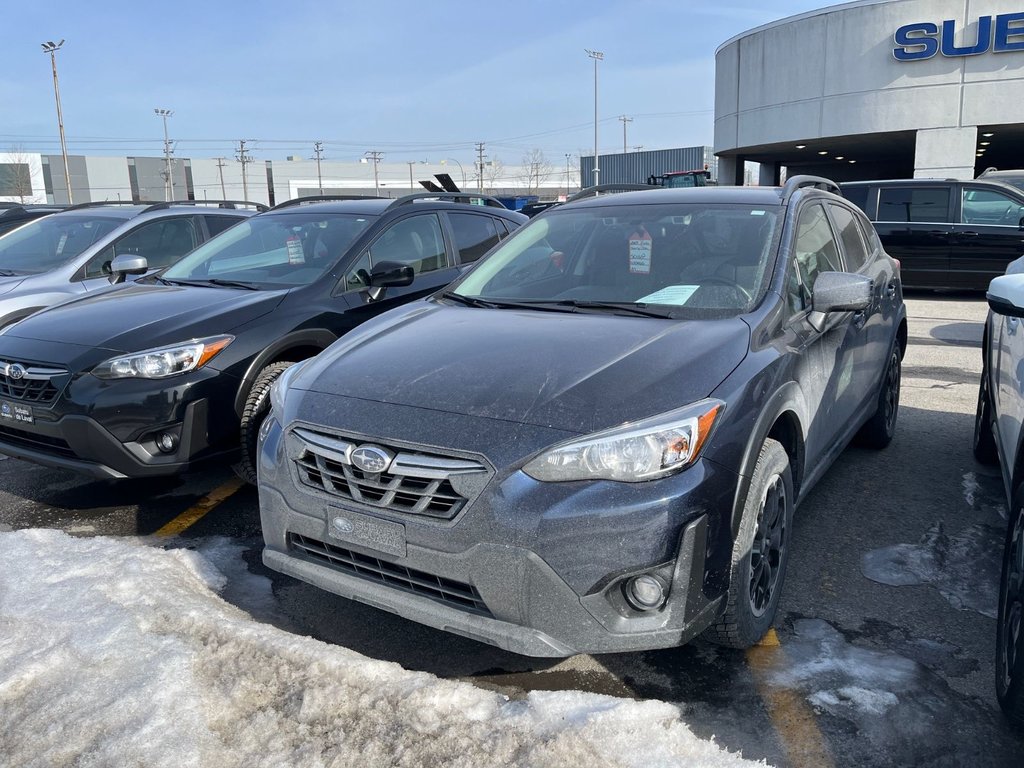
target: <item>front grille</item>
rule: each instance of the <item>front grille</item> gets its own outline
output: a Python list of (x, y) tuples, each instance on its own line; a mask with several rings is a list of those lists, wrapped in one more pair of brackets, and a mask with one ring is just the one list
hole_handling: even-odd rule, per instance
[(347, 549), (296, 534), (291, 532), (288, 539), (291, 549), (312, 560), (326, 564), (333, 568), (367, 580), (376, 582), (419, 595), (471, 612), (487, 616), (492, 616), (475, 586), (406, 567)]
[(0, 425), (0, 442), (4, 442), (18, 446), (61, 456), (75, 458), (76, 455), (67, 442), (62, 439), (28, 432)]
[(490, 476), (488, 468), (478, 461), (422, 452), (409, 452), (376, 444), (371, 445), (384, 456), (382, 472), (373, 472), (357, 467), (352, 454), (372, 444), (350, 441), (304, 429), (294, 429), (291, 434), (289, 450), (297, 468), (300, 481), (305, 485), (343, 499), (376, 508), (443, 519), (451, 519), (483, 488)]
[(53, 379), (67, 374), (65, 369), (39, 367), (31, 365), (0, 360), (0, 396), (34, 403), (50, 403), (59, 395), (60, 389), (53, 383)]

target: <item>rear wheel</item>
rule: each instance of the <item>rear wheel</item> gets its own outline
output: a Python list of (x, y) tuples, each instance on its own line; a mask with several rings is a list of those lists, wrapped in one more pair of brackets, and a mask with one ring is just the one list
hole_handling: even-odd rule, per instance
[(236, 474), (247, 483), (256, 484), (257, 480), (258, 440), (259, 429), (270, 410), (270, 389), (279, 376), (294, 363), (289, 361), (283, 361), (270, 364), (263, 368), (257, 376), (246, 400), (240, 424), (241, 459), (233, 468)]
[(898, 342), (894, 342), (890, 352), (878, 398), (876, 411), (861, 428), (857, 436), (857, 442), (867, 447), (880, 449), (888, 446), (894, 436), (899, 407), (901, 380), (901, 349)]
[(1024, 485), (1018, 487), (1004, 548), (997, 631), (996, 674), (996, 692), (999, 703), (1010, 720), (1019, 728), (1024, 729)]
[(988, 377), (987, 369), (983, 369), (980, 382), (974, 429), (973, 446), (973, 452), (976, 460), (983, 464), (994, 465), (998, 460), (994, 434), (992, 428), (991, 398), (989, 394)]
[(794, 497), (791, 468), (788, 455), (780, 443), (767, 438), (759, 455), (744, 504), (741, 523), (733, 548), (730, 584), (725, 611), (719, 620), (706, 631), (705, 636), (714, 643), (737, 648), (747, 648), (757, 643), (772, 626), (783, 584), (790, 551)]

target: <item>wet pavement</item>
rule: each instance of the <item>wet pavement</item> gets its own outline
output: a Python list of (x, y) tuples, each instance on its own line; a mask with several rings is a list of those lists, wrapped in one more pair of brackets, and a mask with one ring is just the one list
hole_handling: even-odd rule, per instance
[(223, 597), (264, 621), (414, 669), (466, 680), (517, 698), (532, 690), (578, 689), (624, 697), (661, 699), (675, 703), (695, 733), (779, 766), (1024, 766), (1024, 743), (1003, 722), (993, 695), (994, 610), (1005, 507), (999, 473), (975, 463), (970, 450), (985, 305), (978, 297), (922, 295), (909, 298), (910, 346), (905, 360), (900, 419), (895, 441), (883, 452), (848, 448), (796, 513), (791, 566), (774, 631), (761, 647), (745, 652), (723, 649), (699, 640), (685, 647), (651, 652), (534, 660), (414, 624), (271, 573), (261, 566), (257, 495), (248, 487), (232, 495), (179, 536), (161, 540), (152, 535), (230, 480), (230, 471), (218, 468), (173, 481), (112, 484), (0, 459), (0, 528), (56, 527), (78, 535), (144, 536), (156, 546), (188, 546), (205, 553), (229, 578)]

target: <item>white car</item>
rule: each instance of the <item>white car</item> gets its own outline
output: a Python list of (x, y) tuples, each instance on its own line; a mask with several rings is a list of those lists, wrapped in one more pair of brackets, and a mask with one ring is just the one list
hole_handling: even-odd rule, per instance
[(1022, 423), (1024, 419), (1024, 274), (1008, 274), (991, 281), (987, 296), (990, 309), (983, 340), (983, 365), (975, 424), (974, 455), (981, 463), (1000, 464), (1008, 503), (1009, 521), (1004, 548), (997, 629), (996, 688), (999, 703), (1010, 720), (1018, 727), (1024, 729), (1024, 452)]

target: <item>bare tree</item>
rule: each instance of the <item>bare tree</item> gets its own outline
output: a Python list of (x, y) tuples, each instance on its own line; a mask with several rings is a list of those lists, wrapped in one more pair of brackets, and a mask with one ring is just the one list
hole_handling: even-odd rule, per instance
[(0, 165), (0, 195), (18, 198), (18, 202), (23, 203), (30, 202), (34, 195), (31, 170), (31, 158), (20, 146), (10, 148), (6, 154), (8, 160)]
[(497, 183), (503, 177), (504, 169), (503, 161), (496, 157), (484, 166), (484, 173), (488, 194), (493, 194)]
[(547, 180), (552, 174), (554, 169), (550, 161), (546, 157), (541, 149), (535, 148), (523, 156), (521, 163), (522, 168), (518, 178), (521, 184), (526, 187), (528, 194), (537, 194), (543, 182)]

